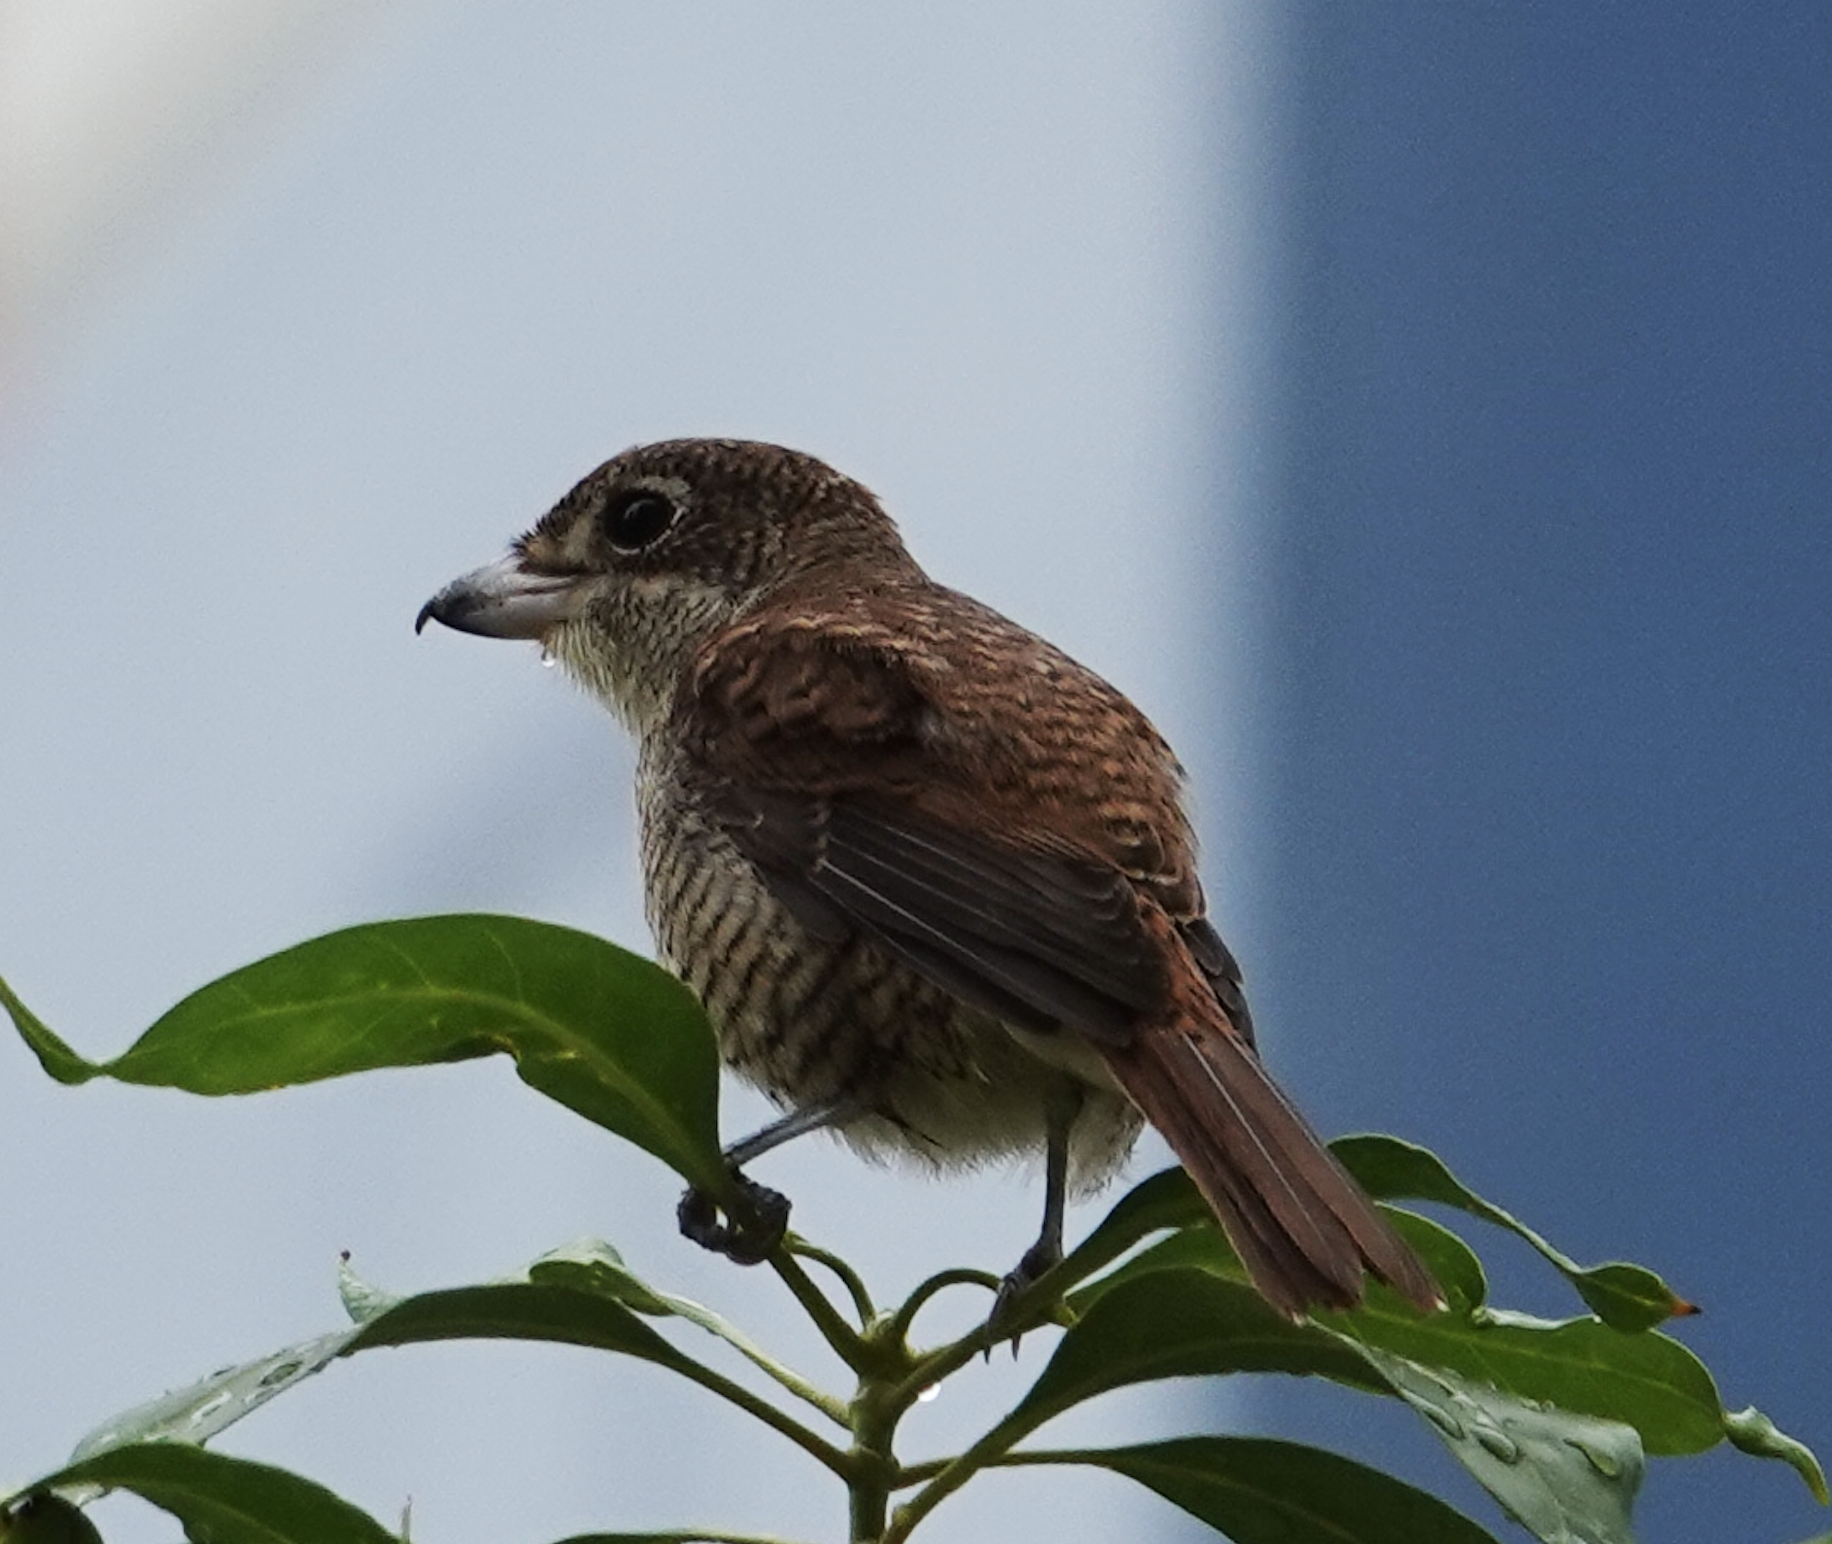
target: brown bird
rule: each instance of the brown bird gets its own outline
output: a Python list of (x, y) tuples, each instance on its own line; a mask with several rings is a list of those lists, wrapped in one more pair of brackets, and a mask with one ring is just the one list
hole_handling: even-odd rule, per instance
[[(1149, 1119), (1182, 1160), (1265, 1299), (1285, 1314), (1357, 1304), (1369, 1271), (1427, 1310), (1442, 1301), (1429, 1271), (1311, 1131), (1261, 1065), (1236, 962), (1207, 919), (1178, 761), (1151, 723), (1123, 694), (1039, 637), (922, 572), (870, 491), (812, 457), (758, 442), (681, 440), (633, 448), (590, 473), (498, 562), (447, 585), (419, 615), (484, 636), (536, 639), (636, 735), (646, 907), (662, 958), (705, 1004), (728, 1063), (789, 1113), (728, 1153), (734, 1169), (791, 1136), (826, 1126), (866, 1153), (911, 1154), (940, 1166), (1043, 1151), (1047, 1183), (1044, 1228), (1007, 1285), (1028, 1284), (1061, 1257), (1064, 1193), (1110, 1179)], [(707, 1197), (683, 1201), (683, 1231), (738, 1258), (758, 1259), (780, 1238), (788, 1203), (752, 1184), (753, 1214), (722, 1224)]]

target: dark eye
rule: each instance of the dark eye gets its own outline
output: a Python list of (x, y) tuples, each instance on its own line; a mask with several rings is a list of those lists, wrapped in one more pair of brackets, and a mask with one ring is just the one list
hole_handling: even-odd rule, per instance
[(638, 489), (615, 495), (606, 508), (603, 517), (603, 527), (611, 544), (624, 552), (638, 552), (654, 543), (673, 525), (678, 513), (676, 505), (663, 494), (650, 490)]

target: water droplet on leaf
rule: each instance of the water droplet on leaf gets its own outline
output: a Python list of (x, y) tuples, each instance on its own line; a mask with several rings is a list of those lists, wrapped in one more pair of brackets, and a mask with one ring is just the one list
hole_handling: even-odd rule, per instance
[(1616, 1455), (1601, 1447), (1583, 1440), (1567, 1437), (1567, 1443), (1581, 1453), (1594, 1469), (1605, 1478), (1616, 1479), (1622, 1474), (1622, 1464)]
[(1492, 1456), (1504, 1463), (1512, 1464), (1520, 1461), (1521, 1453), (1518, 1444), (1498, 1428), (1491, 1426), (1477, 1426), (1472, 1428), (1472, 1434), (1481, 1447)]

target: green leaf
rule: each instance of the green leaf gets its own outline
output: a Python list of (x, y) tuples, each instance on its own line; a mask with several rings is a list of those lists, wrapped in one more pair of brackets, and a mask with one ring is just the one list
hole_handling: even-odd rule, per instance
[(371, 1348), (458, 1339), (510, 1339), (563, 1343), (631, 1355), (676, 1371), (700, 1372), (699, 1365), (666, 1341), (625, 1306), (595, 1293), (549, 1284), (513, 1282), (436, 1291), (405, 1298), (357, 1327), (340, 1354), (351, 1355)]
[[(1068, 1296), (1068, 1304), (1073, 1312), (1083, 1312), (1093, 1301), (1118, 1284), (1155, 1270), (1189, 1266), (1244, 1283), (1249, 1282), (1244, 1267), (1218, 1227), (1206, 1220), (1172, 1234), (1127, 1259), (1108, 1274), (1096, 1278)], [(1481, 1306), (1487, 1294), (1486, 1280), (1479, 1261), (1465, 1243), (1453, 1233), (1430, 1220), (1398, 1209), (1386, 1208), (1390, 1220), (1421, 1255), (1448, 1296), (1453, 1312)], [(1418, 1311), (1375, 1284), (1374, 1297), (1402, 1315), (1417, 1318)]]
[(337, 1287), (340, 1301), (353, 1324), (360, 1325), (373, 1319), (402, 1300), (400, 1295), (388, 1292), (370, 1283), (354, 1269), (346, 1253), (338, 1260)]
[(691, 1300), (654, 1288), (629, 1271), (615, 1250), (601, 1241), (582, 1240), (545, 1255), (530, 1267), (530, 1278), (537, 1286), (603, 1300), (629, 1312), (650, 1317), (678, 1317), (724, 1340), (754, 1358), (767, 1360), (757, 1345), (720, 1315)]
[(1702, 1453), (1722, 1438), (1722, 1407), (1710, 1374), (1689, 1350), (1667, 1337), (1651, 1333), (1624, 1335), (1591, 1318), (1554, 1322), (1489, 1309), (1467, 1316), (1421, 1316), (1372, 1293), (1368, 1305), (1352, 1314), (1325, 1316), (1328, 1321), (1362, 1344), (1438, 1370), (1492, 1385), (1515, 1397), (1633, 1426), (1651, 1455)]
[(529, 1276), (536, 1284), (564, 1287), (605, 1297), (640, 1315), (679, 1318), (727, 1343), (784, 1387), (845, 1428), (849, 1422), (848, 1405), (794, 1372), (729, 1321), (697, 1302), (654, 1288), (630, 1271), (614, 1248), (602, 1240), (584, 1239), (573, 1242), (542, 1257), (530, 1267)]
[(1239, 1544), (1496, 1544), (1492, 1535), (1440, 1500), (1382, 1473), (1329, 1452), (1281, 1441), (1255, 1438), (1199, 1436), (1121, 1449), (1011, 1455), (1017, 1463), (1069, 1462), (1105, 1467), (1143, 1484)]
[(346, 1348), (356, 1331), (347, 1329), (300, 1343), (269, 1355), (220, 1370), (191, 1385), (125, 1411), (86, 1435), (75, 1448), (73, 1463), (125, 1447), (157, 1443), (203, 1443), (275, 1397), (322, 1370)]
[(121, 1413), (81, 1439), (72, 1463), (126, 1447), (156, 1443), (201, 1444), (338, 1359), (372, 1347), (464, 1338), (505, 1338), (559, 1342), (624, 1353), (695, 1376), (702, 1368), (641, 1322), (624, 1303), (560, 1282), (523, 1280), (395, 1297), (363, 1285), (352, 1300), (350, 1283), (356, 1280), (346, 1264), (340, 1274), (347, 1304), (359, 1321), (352, 1326), (216, 1372), (189, 1386)]
[(42, 1482), (40, 1487), (95, 1487), (130, 1490), (181, 1520), (190, 1538), (214, 1544), (399, 1544), (398, 1538), (369, 1516), (317, 1484), (277, 1468), (174, 1443), (149, 1443), (117, 1448), (73, 1464)]
[[(1428, 1316), (1376, 1282), (1362, 1307), (1350, 1313), (1319, 1313), (1313, 1321), (1361, 1344), (1499, 1387), (1511, 1395), (1634, 1426), (1651, 1454), (1703, 1452), (1721, 1439), (1723, 1418), (1718, 1394), (1708, 1372), (1689, 1350), (1662, 1334), (1622, 1335), (1591, 1318), (1552, 1322), (1480, 1307), (1484, 1287), (1479, 1264), (1458, 1237), (1428, 1220), (1395, 1210), (1390, 1214), (1452, 1296), (1452, 1309)], [(1084, 1312), (1118, 1286), (1152, 1273), (1193, 1268), (1244, 1285), (1240, 1263), (1214, 1230), (1202, 1226), (1170, 1236), (1070, 1296), (1070, 1308)], [(1364, 1369), (1348, 1381), (1364, 1388), (1368, 1382)]]
[(1725, 1434), (1736, 1448), (1751, 1455), (1777, 1459), (1790, 1465), (1799, 1473), (1816, 1499), (1823, 1505), (1832, 1503), (1824, 1473), (1812, 1451), (1803, 1444), (1780, 1431), (1769, 1418), (1752, 1406), (1735, 1413), (1725, 1412), (1723, 1418)]
[(0, 1544), (104, 1544), (102, 1536), (77, 1505), (53, 1493), (25, 1496), (15, 1504), (0, 1503)]
[(699, 1530), (669, 1530), (657, 1532), (625, 1533), (597, 1533), (568, 1537), (557, 1544), (788, 1544), (778, 1537)]
[(544, 1254), (529, 1267), (529, 1279), (537, 1283), (556, 1285), (594, 1293), (619, 1303), (636, 1313), (654, 1317), (681, 1316), (693, 1319), (697, 1313), (716, 1319), (711, 1311), (653, 1287), (631, 1272), (614, 1246), (600, 1239), (580, 1239)]
[(1077, 1403), (1124, 1385), (1164, 1378), (1248, 1371), (1322, 1375), (1367, 1389), (1382, 1386), (1357, 1347), (1316, 1324), (1290, 1322), (1269, 1307), (1252, 1287), (1197, 1269), (1182, 1267), (1155, 1270), (1122, 1282), (1092, 1299), (1083, 1315), (1066, 1332), (1039, 1377), (1006, 1421), (1021, 1432), (1030, 1430)]
[(771, 1360), (749, 1337), (715, 1312), (691, 1300), (654, 1288), (630, 1271), (612, 1246), (600, 1240), (581, 1240), (544, 1255), (529, 1268), (529, 1279), (538, 1286), (599, 1297), (632, 1313), (652, 1317), (678, 1317), (723, 1340), (762, 1365)]
[(78, 1085), (97, 1075), (98, 1069), (83, 1059), (31, 1012), (4, 980), (0, 978), (0, 1007), (4, 1007), (21, 1037), (37, 1057), (44, 1071), (55, 1080), (66, 1085)]
[[(1459, 1238), (1427, 1219), (1396, 1210), (1389, 1215), (1418, 1250), (1453, 1300), (1451, 1310), (1428, 1316), (1376, 1282), (1360, 1310), (1317, 1315), (1313, 1322), (1365, 1345), (1479, 1382), (1492, 1383), (1513, 1396), (1636, 1427), (1649, 1453), (1669, 1454), (1701, 1452), (1721, 1440), (1724, 1420), (1717, 1391), (1706, 1369), (1689, 1350), (1662, 1334), (1621, 1334), (1590, 1318), (1555, 1323), (1481, 1307), (1485, 1288), (1479, 1263)], [(1246, 1289), (1245, 1273), (1217, 1230), (1205, 1225), (1183, 1230), (1144, 1250), (1068, 1297), (1071, 1310), (1089, 1315), (1105, 1297), (1147, 1276), (1200, 1271)], [(1367, 1368), (1348, 1361), (1347, 1383), (1368, 1388)]]
[(717, 1052), (706, 1018), (684, 986), (657, 966), (604, 941), (567, 928), (510, 917), (462, 915), (383, 922), (351, 928), (291, 948), (234, 972), (186, 997), (113, 1062), (84, 1063), (9, 997), (5, 1004), (51, 1075), (69, 1082), (104, 1073), (121, 1081), (213, 1095), (246, 1093), (380, 1068), (428, 1065), (506, 1052), (526, 1083), (585, 1117), (648, 1150), (693, 1184), (720, 1194), (728, 1187), (717, 1134)]
[(1418, 1410), (1468, 1471), (1525, 1527), (1546, 1544), (1634, 1544), (1630, 1510), (1645, 1467), (1640, 1441), (1632, 1428), (1513, 1398), (1493, 1387), (1370, 1349), (1370, 1356), (1402, 1398)]
[[(1596, 1544), (1627, 1539), (1626, 1520), (1642, 1465), (1640, 1436), (1632, 1427), (1578, 1410), (1551, 1409), (1505, 1385), (1572, 1379), (1582, 1394), (1608, 1409), (1627, 1397), (1614, 1386), (1626, 1356), (1659, 1342), (1690, 1363), (1689, 1352), (1658, 1336), (1623, 1336), (1593, 1321), (1538, 1327), (1491, 1324), (1487, 1313), (1424, 1315), (1383, 1288), (1358, 1312), (1293, 1324), (1278, 1315), (1241, 1279), (1233, 1255), (1192, 1228), (1156, 1246), (1070, 1299), (1086, 1312), (1067, 1332), (1041, 1376), (1000, 1428), (1006, 1436), (1022, 1435), (1078, 1402), (1123, 1385), (1160, 1378), (1240, 1371), (1316, 1374), (1364, 1389), (1397, 1393), (1425, 1415), (1478, 1479), (1535, 1528), (1559, 1519), (1593, 1528)], [(1406, 1331), (1424, 1337), (1432, 1356), (1415, 1361), (1384, 1348), (1382, 1338), (1402, 1339)], [(1441, 1229), (1407, 1227), (1428, 1250), (1461, 1245)], [(1705, 1401), (1704, 1415), (1715, 1421), (1715, 1396)], [(1598, 1371), (1604, 1354), (1617, 1358)]]
[[(576, 1345), (634, 1356), (673, 1371), (733, 1404), (798, 1445), (836, 1473), (844, 1473), (845, 1455), (769, 1402), (675, 1348), (618, 1299), (548, 1280), (471, 1287), (423, 1294), (400, 1301), (358, 1327), (343, 1354), (351, 1355), (370, 1348), (455, 1339), (519, 1339)], [(844, 1406), (815, 1398), (817, 1404), (844, 1423)]]
[(1421, 1146), (1383, 1135), (1359, 1135), (1341, 1138), (1331, 1144), (1332, 1151), (1370, 1194), (1380, 1199), (1414, 1198), (1454, 1207), (1517, 1234), (1567, 1277), (1591, 1311), (1612, 1328), (1627, 1332), (1648, 1330), (1672, 1317), (1696, 1314), (1697, 1308), (1678, 1296), (1657, 1274), (1641, 1266), (1619, 1261), (1588, 1268), (1579, 1266), (1532, 1229), (1464, 1186), (1437, 1156)]
[(1184, 1170), (1170, 1167), (1140, 1182), (1114, 1205), (1093, 1232), (1050, 1273), (1066, 1288), (1107, 1265), (1152, 1233), (1209, 1221), (1212, 1215)]

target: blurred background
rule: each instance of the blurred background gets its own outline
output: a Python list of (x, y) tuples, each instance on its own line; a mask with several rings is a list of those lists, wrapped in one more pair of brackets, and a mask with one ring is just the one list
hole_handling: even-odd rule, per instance
[[(1737, 21), (1729, 8), (1142, 3), (922, 7), (0, 0), (0, 970), (51, 1025), (92, 1056), (111, 1053), (205, 979), (310, 935), (381, 915), (521, 911), (642, 945), (625, 746), (615, 726), (522, 648), (410, 631), (421, 601), (525, 527), (583, 471), (634, 441), (689, 432), (771, 437), (819, 453), (880, 491), (930, 570), (1048, 634), (1137, 696), (1191, 765), (1217, 917), (1244, 960), (1271, 1059), (1323, 1129), (1385, 1128), (1419, 1140), (1580, 1257), (1643, 1259), (1708, 1310), (1679, 1331), (1718, 1372), (1730, 1408), (1754, 1401), (1804, 1440), (1829, 1447), (1826, 982), (1832, 951), (1832, 104), (1832, 12), (1803, 2)], [(0, 1305), (0, 1477), (43, 1473), (108, 1413), (336, 1322), (335, 1256), (397, 1292), (489, 1278), (579, 1233), (610, 1237), (637, 1269), (815, 1357), (773, 1291), (675, 1238), (671, 1178), (481, 1063), (223, 1102), (45, 1080), (22, 1047), (0, 1040), (0, 1219), (11, 1260)], [(426, 1347), (343, 1364), (235, 1429), (223, 1447), (294, 1467), (441, 1544), (688, 1524), (837, 1538), (842, 1507), (797, 1455), (645, 1369), (553, 1347)], [(927, 1183), (811, 1142), (769, 1160), (806, 1233), (861, 1262), (885, 1296), (954, 1261), (1003, 1269), (1035, 1229), (1034, 1174)], [(1499, 1529), (1506, 1526), (1408, 1415), (1332, 1390), (1174, 1386), (1109, 1400), (1051, 1440), (1138, 1440), (1201, 1426), (1284, 1431), (1398, 1468)], [(1102, 1475), (994, 1475), (935, 1514), (936, 1539), (1200, 1537), (1171, 1509)], [(1646, 1536), (1793, 1541), (1826, 1525), (1788, 1471), (1725, 1455), (1652, 1468), (1641, 1511)], [(937, 1446), (1011, 1402), (1047, 1348), (964, 1377), (912, 1420), (912, 1443)], [(1513, 1303), (1563, 1315), (1569, 1296), (1497, 1239), (1479, 1238)], [(124, 1498), (100, 1509), (111, 1540), (169, 1541), (172, 1523)], [(728, 1133), (766, 1113), (734, 1092)]]

